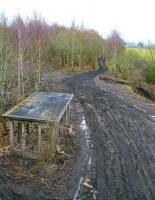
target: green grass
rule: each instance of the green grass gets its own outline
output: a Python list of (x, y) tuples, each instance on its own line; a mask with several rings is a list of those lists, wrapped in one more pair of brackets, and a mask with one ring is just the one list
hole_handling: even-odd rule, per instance
[[(141, 87), (148, 91), (152, 96), (155, 96), (155, 49), (149, 49), (131, 48), (126, 48), (125, 51), (119, 58), (118, 62), (118, 66), (116, 67), (116, 71), (110, 70), (110, 69), (114, 69), (112, 67), (112, 62), (109, 62), (109, 70), (110, 71), (115, 74), (116, 77), (124, 79), (130, 81), (134, 86)], [(129, 92), (133, 92), (130, 87), (129, 89), (128, 87)]]
[(146, 60), (147, 61), (153, 61), (151, 60), (155, 61), (155, 49), (151, 49), (143, 48), (144, 49), (138, 48), (126, 48), (126, 52), (127, 54), (135, 56)]

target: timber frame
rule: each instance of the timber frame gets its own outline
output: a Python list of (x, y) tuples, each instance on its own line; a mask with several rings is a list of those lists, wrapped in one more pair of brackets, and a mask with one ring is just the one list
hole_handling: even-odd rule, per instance
[(60, 138), (63, 133), (63, 126), (67, 125), (69, 121), (70, 109), (70, 104), (74, 94), (60, 93), (39, 92), (35, 93), (2, 115), (8, 120), (8, 122), (10, 133), (10, 150), (12, 154), (20, 155), (27, 158), (34, 159), (40, 159), (44, 158), (48, 159), (53, 156), (55, 151), (59, 149), (59, 144)]

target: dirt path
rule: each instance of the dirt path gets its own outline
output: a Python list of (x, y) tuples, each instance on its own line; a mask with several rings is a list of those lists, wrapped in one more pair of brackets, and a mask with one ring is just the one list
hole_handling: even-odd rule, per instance
[[(93, 72), (75, 76), (71, 78), (66, 79), (66, 83), (71, 92), (75, 93), (76, 97), (84, 109), (86, 120), (91, 132), (91, 137), (93, 148), (93, 155), (88, 177), (91, 179), (93, 186), (98, 190), (97, 199), (102, 200), (155, 200), (155, 119), (155, 111), (146, 106), (144, 111), (144, 104), (142, 104), (137, 100), (133, 106), (133, 101), (127, 98), (110, 91), (102, 85), (102, 88), (97, 86), (93, 79), (93, 78), (102, 71), (96, 71), (98, 72)], [(91, 196), (88, 190), (84, 190), (82, 184), (78, 192), (79, 199), (91, 199)]]
[(72, 77), (62, 74), (52, 75), (45, 78), (45, 90), (61, 92), (71, 92), (75, 94), (75, 98), (72, 104), (72, 122), (79, 133), (75, 138), (69, 139), (67, 145), (73, 148), (70, 159), (68, 158), (63, 168), (57, 164), (47, 163), (38, 166), (38, 165), (30, 161), (12, 157), (6, 157), (5, 160), (0, 159), (0, 200), (32, 199), (37, 200), (89, 200), (93, 199), (93, 195), (91, 191), (83, 185), (86, 179), (90, 179), (90, 183), (97, 192), (97, 200), (155, 200), (155, 104), (147, 100), (135, 98), (134, 96), (124, 93), (113, 85), (101, 82), (95, 77), (103, 72), (101, 68), (98, 71), (80, 74)]

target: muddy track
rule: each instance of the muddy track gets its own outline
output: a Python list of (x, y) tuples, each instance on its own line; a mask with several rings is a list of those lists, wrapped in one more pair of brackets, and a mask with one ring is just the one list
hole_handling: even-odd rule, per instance
[[(155, 124), (148, 118), (149, 113), (144, 113), (143, 111), (135, 109), (128, 100), (124, 98), (120, 98), (116, 95), (98, 87), (93, 80), (95, 76), (103, 72), (101, 68), (97, 71), (79, 75), (66, 79), (65, 82), (69, 88), (69, 91), (75, 93), (76, 97), (84, 108), (87, 123), (90, 128), (93, 146), (93, 156), (91, 168), (91, 179), (95, 188), (98, 190), (97, 199), (102, 200), (155, 200)], [(80, 197), (82, 199), (91, 199), (83, 192)]]

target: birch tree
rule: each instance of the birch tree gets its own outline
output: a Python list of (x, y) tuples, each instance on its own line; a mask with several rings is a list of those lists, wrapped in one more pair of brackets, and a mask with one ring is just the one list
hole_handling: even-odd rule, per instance
[(40, 88), (41, 84), (41, 67), (43, 63), (43, 52), (45, 40), (46, 35), (44, 29), (45, 31), (46, 24), (44, 20), (36, 14), (34, 14), (34, 18), (29, 22), (29, 34), (31, 49), (32, 49), (31, 60), (35, 67), (35, 88), (37, 92)]
[(26, 22), (24, 22), (22, 18), (18, 15), (14, 20), (12, 24), (12, 29), (14, 34), (13, 41), (14, 44), (13, 45), (16, 51), (15, 54), (15, 56), (17, 60), (17, 101), (20, 101), (24, 96), (25, 89), (24, 86), (24, 58), (27, 46), (27, 37)]

